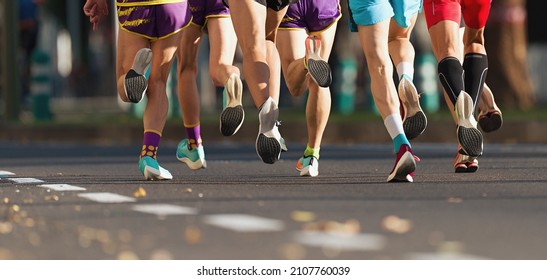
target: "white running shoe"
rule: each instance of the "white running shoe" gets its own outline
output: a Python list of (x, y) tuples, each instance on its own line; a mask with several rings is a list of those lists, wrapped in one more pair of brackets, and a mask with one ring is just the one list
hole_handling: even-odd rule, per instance
[(418, 92), (414, 85), (406, 75), (402, 75), (398, 88), (398, 93), (402, 104), (404, 109), (403, 124), (404, 131), (407, 138), (411, 140), (417, 137), (422, 134), (425, 130), (427, 125), (427, 119), (420, 105)]
[(479, 125), (484, 132), (492, 132), (498, 130), (503, 124), (503, 119), (501, 111), (498, 107), (496, 103), (492, 92), (490, 88), (485, 84), (484, 85), (483, 90), (480, 99), (478, 103), (479, 110), (479, 114), (478, 121)]
[(220, 129), (221, 133), (225, 136), (230, 136), (235, 134), (241, 127), (243, 123), (244, 119), (244, 112), (242, 104), (242, 97), (243, 85), (239, 75), (236, 73), (232, 73), (225, 84), (225, 88), (223, 93), (226, 99), (226, 104), (220, 116)]
[(144, 176), (145, 180), (171, 180), (173, 177), (171, 173), (167, 170), (163, 168), (158, 164), (157, 160), (149, 156), (143, 156), (139, 161), (139, 169)]
[(318, 171), (319, 162), (317, 158), (313, 156), (311, 156), (305, 157), (303, 156), (297, 161), (296, 168), (299, 172), (300, 170), (300, 176), (306, 176), (315, 177), (319, 175), (319, 169)]
[(146, 77), (144, 75), (146, 68), (150, 65), (152, 58), (152, 53), (151, 49), (147, 48), (142, 48), (136, 53), (132, 67), (126, 74), (124, 84), (125, 93), (130, 102), (135, 103), (139, 103), (142, 99), (146, 91), (148, 85)]
[(463, 154), (473, 157), (477, 157), (482, 154), (483, 146), (483, 138), (481, 132), (477, 128), (477, 122), (474, 117), (473, 113), (474, 111), (473, 100), (465, 91), (461, 91), (456, 101), (455, 110), (457, 118), (457, 137)]
[(259, 112), (259, 133), (256, 142), (256, 149), (257, 153), (263, 162), (271, 164), (278, 160), (279, 160), (281, 151), (286, 149), (284, 141), (279, 132), (278, 127), (279, 123), (278, 120), (279, 110), (275, 101), (270, 96), (262, 106)]

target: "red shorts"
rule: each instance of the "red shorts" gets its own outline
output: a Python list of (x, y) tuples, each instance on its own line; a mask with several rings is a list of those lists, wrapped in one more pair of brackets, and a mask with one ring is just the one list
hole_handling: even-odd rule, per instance
[(463, 15), (466, 26), (476, 29), (483, 28), (486, 24), (490, 10), (491, 2), (493, 0), (424, 0), (424, 11), (428, 28), (444, 20), (449, 20), (460, 23)]

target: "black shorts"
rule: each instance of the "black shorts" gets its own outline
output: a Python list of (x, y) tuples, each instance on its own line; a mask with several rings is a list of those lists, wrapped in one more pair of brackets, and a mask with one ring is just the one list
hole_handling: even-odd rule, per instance
[[(279, 11), (290, 4), (298, 2), (300, 0), (255, 0), (255, 2), (259, 3), (267, 7), (276, 11)], [(223, 0), (224, 4), (228, 7), (228, 0)]]

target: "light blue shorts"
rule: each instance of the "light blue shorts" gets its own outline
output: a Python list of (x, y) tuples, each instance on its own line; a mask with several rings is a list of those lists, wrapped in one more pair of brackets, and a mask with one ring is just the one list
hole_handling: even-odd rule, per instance
[(400, 27), (406, 28), (410, 26), (410, 18), (421, 11), (423, 3), (423, 0), (349, 0), (349, 7), (350, 15), (349, 19), (350, 23), (350, 28), (352, 32), (357, 32), (357, 25), (372, 25), (390, 18), (393, 17)]

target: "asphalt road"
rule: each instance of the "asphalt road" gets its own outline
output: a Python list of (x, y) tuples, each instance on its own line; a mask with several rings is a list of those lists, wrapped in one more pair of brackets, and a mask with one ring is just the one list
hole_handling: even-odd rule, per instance
[(1, 141), (0, 178), (0, 259), (321, 259), (547, 259), (547, 145), (515, 145), (486, 144), (479, 171), (472, 174), (454, 174), (452, 164), (455, 153), (455, 145), (420, 143), (413, 146), (420, 159), (414, 183), (384, 183), (395, 159), (390, 145), (323, 145), (318, 178), (299, 177), (294, 165), (304, 148), (303, 144), (289, 143), (290, 151), (282, 155), (282, 160), (273, 165), (260, 163), (252, 143), (206, 143), (207, 169), (192, 171), (174, 157), (176, 143), (164, 142), (159, 151), (159, 162), (175, 176), (171, 181), (154, 182), (144, 181), (137, 168), (138, 146), (99, 146), (56, 143), (18, 143)]

